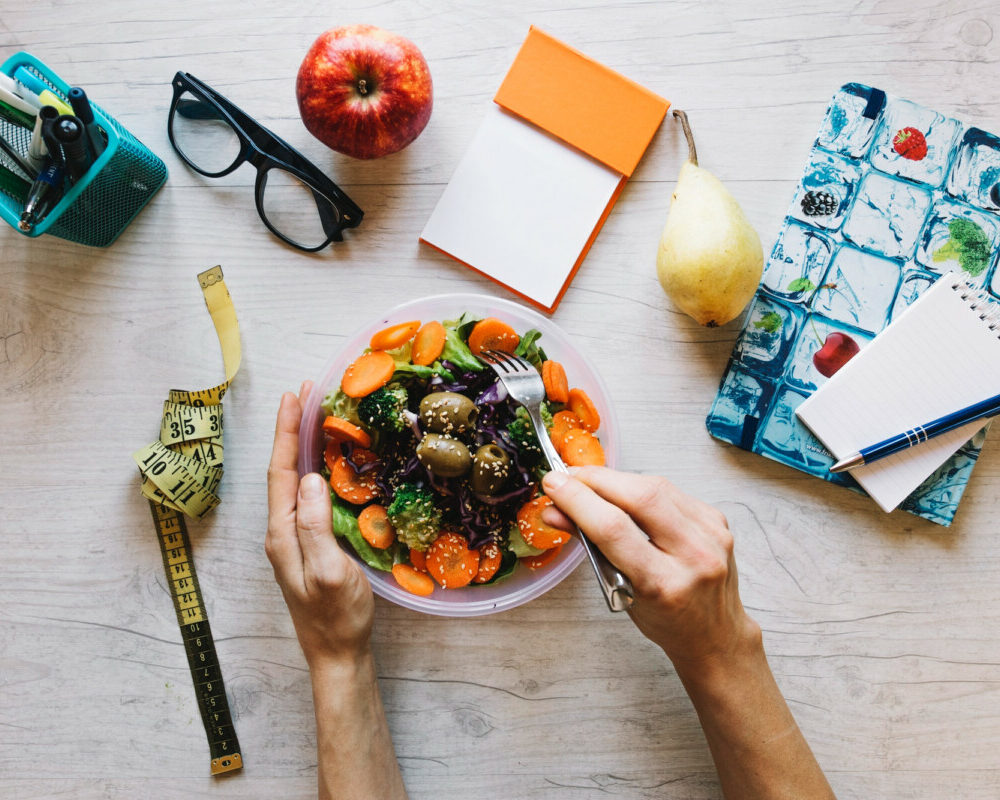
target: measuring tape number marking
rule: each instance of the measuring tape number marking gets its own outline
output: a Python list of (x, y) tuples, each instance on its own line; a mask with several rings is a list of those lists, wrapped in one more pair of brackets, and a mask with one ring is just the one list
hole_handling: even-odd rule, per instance
[(173, 600), (203, 723), (208, 740), (211, 758), (211, 774), (218, 774), (243, 768), (240, 748), (228, 703), (218, 658), (192, 557), (190, 542), (183, 514), (155, 501), (150, 501), (154, 523), (159, 535), (164, 566), (172, 591)]
[(212, 775), (242, 769), (243, 761), (226, 694), (221, 669), (196, 573), (191, 545), (184, 516), (201, 519), (221, 501), (216, 494), (223, 470), (222, 399), (240, 366), (241, 356), (238, 323), (221, 268), (217, 266), (197, 276), (220, 343), (226, 375), (223, 384), (199, 391), (171, 390), (163, 408), (159, 439), (133, 454), (142, 476), (141, 493), (149, 500), (164, 566), (210, 750)]

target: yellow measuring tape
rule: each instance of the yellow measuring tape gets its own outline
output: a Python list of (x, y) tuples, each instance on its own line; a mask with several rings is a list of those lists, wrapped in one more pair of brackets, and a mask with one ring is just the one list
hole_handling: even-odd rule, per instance
[(184, 516), (200, 519), (220, 502), (216, 492), (222, 476), (223, 448), (222, 423), (222, 400), (240, 366), (241, 350), (237, 317), (219, 265), (197, 275), (222, 350), (226, 381), (215, 387), (198, 391), (171, 390), (163, 409), (159, 439), (133, 454), (142, 476), (142, 493), (150, 502), (164, 564), (211, 753), (212, 775), (240, 769), (243, 764), (214, 644), (193, 561), (193, 556)]

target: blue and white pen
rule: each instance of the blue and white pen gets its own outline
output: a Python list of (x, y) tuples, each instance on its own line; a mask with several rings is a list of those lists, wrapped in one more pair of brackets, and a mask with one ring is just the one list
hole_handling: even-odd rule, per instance
[(951, 413), (862, 449), (857, 453), (839, 461), (830, 468), (830, 472), (840, 472), (856, 468), (870, 463), (926, 441), (933, 437), (946, 433), (973, 421), (987, 418), (1000, 414), (1000, 394)]
[(18, 226), (22, 232), (29, 233), (43, 216), (55, 205), (59, 198), (63, 176), (63, 169), (50, 160), (47, 167), (38, 175), (32, 184)]

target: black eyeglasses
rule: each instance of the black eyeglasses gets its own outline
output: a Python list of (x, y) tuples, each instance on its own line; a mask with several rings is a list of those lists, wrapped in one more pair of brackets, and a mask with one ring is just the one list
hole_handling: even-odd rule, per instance
[(222, 177), (247, 162), (257, 169), (255, 197), (258, 214), (271, 232), (292, 246), (307, 251), (318, 251), (334, 241), (343, 241), (342, 230), (360, 225), (364, 213), (340, 188), (300, 153), (214, 90), (190, 74), (178, 71), (173, 80), (173, 96), (168, 119), (168, 136), (173, 147), (190, 167), (207, 177)]

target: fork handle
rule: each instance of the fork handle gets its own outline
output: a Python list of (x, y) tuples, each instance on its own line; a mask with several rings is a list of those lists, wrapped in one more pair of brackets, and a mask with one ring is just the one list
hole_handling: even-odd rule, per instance
[[(600, 585), (609, 609), (613, 612), (625, 611), (635, 603), (634, 590), (628, 578), (606, 558), (599, 548), (594, 545), (583, 532), (577, 529), (578, 537), (584, 548)], [(537, 408), (527, 408), (532, 419), (540, 446), (552, 470), (568, 474), (568, 469), (553, 445)]]

